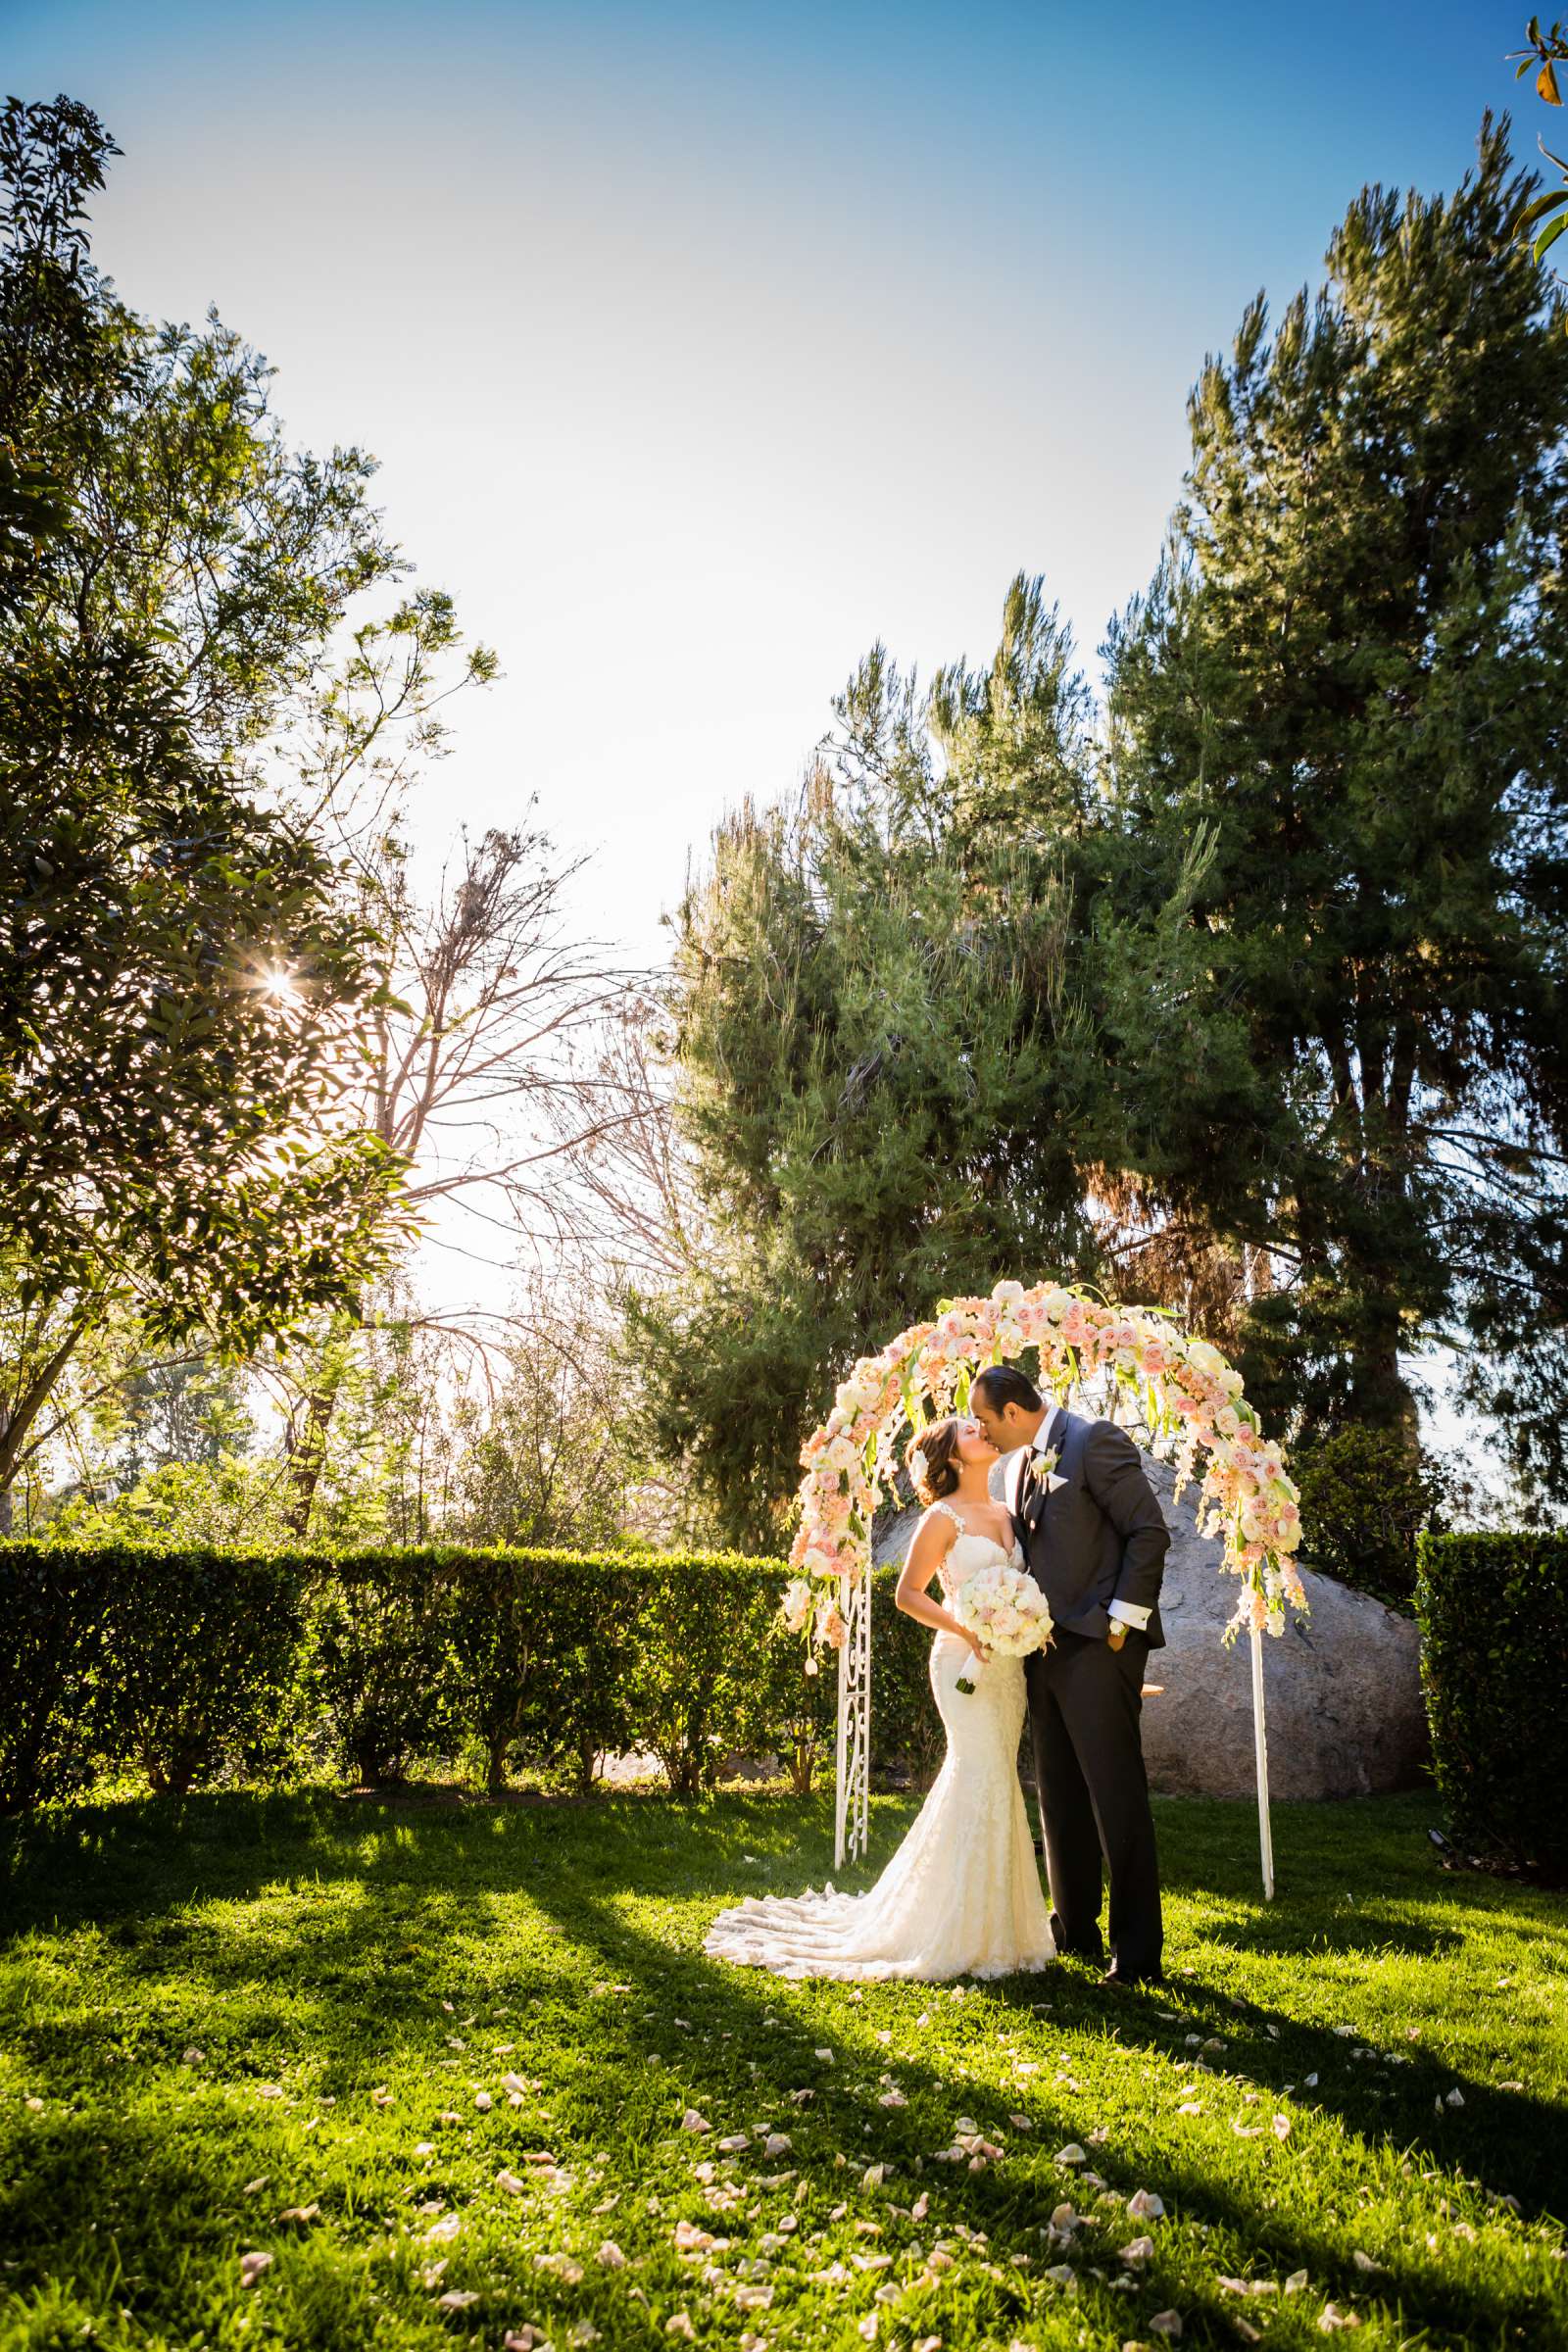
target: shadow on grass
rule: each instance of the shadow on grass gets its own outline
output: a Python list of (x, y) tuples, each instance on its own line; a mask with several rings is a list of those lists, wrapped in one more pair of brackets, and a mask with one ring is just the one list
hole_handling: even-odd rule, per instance
[[(678, 2124), (680, 2103), (735, 2108), (734, 2043), (746, 2053), (756, 2113), (789, 2117), (793, 2165), (822, 2197), (843, 2196), (866, 2150), (838, 2165), (873, 2126), (875, 2154), (930, 2193), (932, 2226), (1014, 2238), (1043, 2223), (1073, 2181), (1006, 2125), (1003, 2091), (970, 2082), (950, 2063), (896, 2060), (909, 2108), (889, 2114), (848, 2086), (889, 2063), (846, 1988), (787, 1984), (710, 1962), (698, 1948), (708, 1917), (736, 1894), (822, 1883), (831, 1868), (825, 1809), (737, 1793), (691, 1811), (655, 1796), (613, 1796), (581, 1811), (410, 1807), (321, 1793), (266, 1797), (223, 1795), (80, 1809), (10, 1838), (9, 1942), (71, 1931), (102, 1939), (126, 2035), (172, 2066), (182, 2033), (151, 1996), (174, 1968), (211, 2009), (208, 2057), (239, 2078), (267, 2066), (267, 2033), (318, 2056), (315, 2090), (361, 2093), (397, 2052), (426, 2053), (438, 1991), (463, 2002), (502, 1996), (559, 2035), (562, 2019), (577, 2020), (578, 2076), (560, 2092), (564, 2129), (587, 2147), (618, 2139), (622, 2166), (636, 2172), (638, 2148)], [(1413, 1838), (1372, 1904), (1328, 1917), (1354, 1863), (1329, 1822), (1294, 1822), (1294, 1887), (1267, 1911), (1227, 1913), (1252, 1891), (1234, 1815), (1160, 1807), (1170, 1886), (1213, 1900), (1205, 1942), (1241, 1958), (1396, 1953), (1419, 1964), (1463, 1942), (1455, 1928), (1409, 1921), (1388, 1905), (1398, 1897), (1492, 1915), (1559, 1945), (1563, 1928), (1511, 1886), (1455, 1887), (1414, 1844), (1420, 1813), (1382, 1815)], [(1270, 2204), (1266, 2169), (1247, 2184), (1131, 2126), (1095, 2154), (1113, 2189), (1156, 2186), (1170, 2207), (1283, 2271), (1307, 2267), (1316, 2290), (1396, 2307), (1400, 2326), (1544, 2343), (1553, 2322), (1542, 2298), (1497, 2281), (1458, 2281), (1396, 2264), (1371, 2287), (1312, 2211)], [(1110, 1994), (1068, 1965), (972, 1994), (973, 2045), (999, 2031), (1113, 2036), (1130, 2056), (1180, 2060), (1189, 2034), (1254, 2037), (1256, 2053), (1226, 2052), (1226, 2075), (1269, 2094), (1346, 2054), (1327, 2030), (1193, 1975), (1161, 1987)], [(1496, 2089), (1420, 2056), (1370, 2120), (1366, 2082), (1328, 2082), (1301, 2094), (1339, 2125), (1352, 2178), (1358, 2149), (1461, 2179), (1468, 2168), (1516, 2192), (1532, 2216), (1568, 2212), (1568, 2151), (1559, 2112), (1544, 2100)], [(102, 2113), (60, 2116), (37, 2144), (28, 2210), (47, 2214), (88, 2158), (139, 2182), (127, 2235), (157, 2213), (171, 2243), (212, 2240), (212, 2181), (187, 2156)], [(1231, 2304), (1162, 2262), (1157, 2250), (1136, 2307), (1179, 2297), (1201, 2340), (1234, 2342)], [(30, 2028), (31, 2046), (96, 2081), (113, 2077), (125, 2051), (63, 2017)], [(930, 2165), (961, 2103), (1011, 2150), (1005, 2165), (977, 2176)], [(666, 2025), (677, 2011), (722, 2039), (684, 2038), (669, 2069), (646, 2070), (637, 2005)], [(1040, 2087), (1028, 2094), (1049, 2144), (1087, 2133), (1085, 2103)], [(199, 1908), (210, 1900), (254, 1904), (274, 1886), (289, 1908), (280, 1929), (264, 1918), (217, 1927)], [(913, 1807), (877, 1807), (875, 1861), (845, 1884), (872, 1879)], [(1084, 2311), (1110, 2329), (1133, 2318), (1122, 2298), (1083, 2278)], [(537, 1948), (500, 1962), (521, 1901), (544, 1923)], [(259, 2116), (235, 2160), (266, 2171), (269, 2130)], [(844, 2061), (825, 2083), (810, 2052), (827, 2031)], [(244, 1997), (244, 2031), (225, 2051), (225, 2005)], [(912, 1984), (877, 1990), (919, 2006), (940, 1996)], [(1435, 2119), (1432, 2102), (1455, 2086), (1465, 2104)], [(591, 1989), (601, 1976), (625, 1989), (601, 2005)], [(796, 2118), (788, 2093), (806, 2084), (817, 2095)]]
[[(1011, 2165), (976, 2176), (937, 2166), (921, 2174), (935, 2227), (1015, 2231), (1031, 2194), (1039, 2222), (1073, 2185), (1072, 2176), (1048, 2166), (1042, 2146), (1029, 2186), (1020, 2190), (1015, 2167), (1022, 2143), (1006, 2122), (1005, 2094), (965, 2082), (961, 2095), (947, 2071), (900, 2056), (896, 2070), (910, 2106), (884, 2127), (875, 2148), (906, 2180), (950, 2137), (956, 2096), (1014, 2151)], [(704, 1998), (760, 2051), (775, 2032), (790, 2065), (772, 2069), (781, 2092), (812, 2076), (808, 2053), (815, 2029), (802, 2016), (797, 2039), (775, 2012), (786, 2004), (811, 2008), (811, 1989), (712, 1962), (697, 1951), (683, 1957), (641, 1931), (622, 1909), (596, 1903), (558, 1913), (616, 1975), (698, 2013)], [(1316, 2287), (1342, 2299), (1366, 2297), (1370, 2283), (1306, 2213), (1288, 2213), (1219, 2178), (1200, 2162), (1179, 2162), (1129, 2135), (1095, 2156), (1111, 2187), (1124, 2195), (1151, 2183), (1184, 2217), (1242, 2237), (1284, 2272), (1307, 2267)], [(1093, 1975), (1065, 1966), (1047, 1976), (1011, 1980), (983, 1989), (1046, 2040), (1060, 2030), (1115, 2031), (1124, 2048), (1168, 2056), (1171, 2039), (1157, 1989), (1132, 1995), (1102, 1992)], [(1400, 2322), (1475, 2334), (1490, 2326), (1499, 2339), (1522, 2330), (1539, 2342), (1549, 2314), (1543, 2298), (1496, 2287), (1436, 2283), (1429, 2273), (1391, 2269), (1375, 2285), (1379, 2299), (1398, 2306)], [(1541, 2102), (1505, 2098), (1467, 2079), (1470, 2113), (1465, 2148), (1489, 2138), (1489, 2120), (1505, 2121), (1510, 2147), (1525, 2138), (1552, 2178), (1547, 2191), (1540, 2163), (1533, 2168), (1534, 2211), (1561, 2214), (1568, 2185), (1556, 2111)], [(1351, 2144), (1386, 2146), (1403, 2158), (1425, 2153), (1449, 2168), (1464, 2159), (1449, 2129), (1440, 2149), (1416, 2132), (1381, 2126), (1372, 2132), (1342, 2111), (1340, 2121)], [(852, 2098), (829, 2089), (809, 2112), (819, 2140), (845, 2144), (865, 2118)], [(1036, 2088), (1030, 2094), (1054, 2136), (1070, 2139), (1087, 2130), (1084, 2106)], [(1282, 2036), (1270, 2051), (1283, 2058), (1297, 2042), (1321, 2057), (1323, 2035), (1252, 2003), (1246, 2014), (1261, 2030), (1274, 2022)], [(1163, 2275), (1157, 2259), (1148, 2276), (1154, 2307), (1179, 2296), (1191, 2322), (1197, 2292), (1191, 2273)], [(683, 2090), (696, 2104), (724, 2085), (707, 2082), (696, 2050), (683, 2070)], [(1205, 2310), (1218, 2341), (1234, 2342), (1234, 2305), (1215, 2295)], [(859, 2035), (855, 2058), (872, 2076), (887, 2060), (870, 2032)], [(1181, 2025), (1189, 2030), (1208, 1997), (1201, 1986), (1186, 1985)], [(1101, 2292), (1099, 2316), (1108, 2327), (1128, 2317), (1115, 2293)], [(1051, 2026), (1036, 2025), (1044, 1988), (1050, 1990)], [(940, 2118), (918, 2124), (922, 2100), (941, 2107)], [(896, 1988), (924, 2003), (932, 1989), (914, 1984)], [(813, 2155), (817, 2168), (833, 2166), (826, 2144)], [(1334, 2093), (1317, 2092), (1317, 2104), (1333, 2113)], [(1236, 2033), (1237, 2007), (1225, 2004), (1225, 2023)], [(839, 2015), (833, 2032), (842, 2045), (846, 2026)], [(804, 2164), (798, 2128), (793, 2156)]]

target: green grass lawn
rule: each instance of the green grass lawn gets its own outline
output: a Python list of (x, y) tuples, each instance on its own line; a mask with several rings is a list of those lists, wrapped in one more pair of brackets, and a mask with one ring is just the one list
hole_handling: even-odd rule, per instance
[[(564, 1807), (372, 1802), (325, 1793), (107, 1804), (11, 1834), (0, 1962), (0, 2344), (162, 2346), (647, 2345), (957, 2347), (1162, 2345), (1176, 2314), (1186, 2344), (1315, 2345), (1353, 2314), (1356, 2347), (1568, 2343), (1568, 1903), (1560, 1896), (1439, 1868), (1428, 1797), (1277, 1809), (1278, 1899), (1261, 1902), (1250, 1810), (1176, 1799), (1159, 1805), (1171, 1984), (1110, 1995), (1077, 1963), (999, 1986), (792, 1985), (706, 1961), (700, 1939), (714, 1909), (741, 1892), (820, 1885), (831, 1867), (829, 1803), (730, 1792), (693, 1812), (639, 1793)], [(872, 1876), (912, 1814), (906, 1799), (873, 1806)], [(1162, 2201), (1157, 2219), (1127, 2209), (1138, 2190)]]

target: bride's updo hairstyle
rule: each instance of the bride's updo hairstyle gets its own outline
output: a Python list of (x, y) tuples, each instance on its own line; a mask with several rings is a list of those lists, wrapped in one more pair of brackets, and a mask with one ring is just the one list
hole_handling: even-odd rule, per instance
[(958, 1443), (959, 1423), (956, 1416), (950, 1416), (933, 1424), (909, 1445), (906, 1459), (912, 1485), (920, 1501), (927, 1506), (953, 1494), (957, 1488), (959, 1476)]

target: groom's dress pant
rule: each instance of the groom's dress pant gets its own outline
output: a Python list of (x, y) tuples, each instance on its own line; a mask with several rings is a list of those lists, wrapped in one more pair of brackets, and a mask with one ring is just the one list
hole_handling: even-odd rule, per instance
[(1131, 1975), (1160, 1969), (1162, 1927), (1156, 1849), (1141, 1742), (1142, 1683), (1150, 1645), (1147, 1635), (1132, 1630), (1118, 1651), (1102, 1639), (1057, 1629), (1051, 1645), (1026, 1660), (1032, 1742), (1057, 1949), (1103, 1958), (1100, 1920), (1103, 1869), (1109, 1880), (1108, 1940), (1119, 1969)]

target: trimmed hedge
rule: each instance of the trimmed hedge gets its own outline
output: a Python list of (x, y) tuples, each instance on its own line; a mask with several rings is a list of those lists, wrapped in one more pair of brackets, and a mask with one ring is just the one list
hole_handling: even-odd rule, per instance
[(13, 1812), (79, 1788), (106, 1773), (136, 1765), (158, 1792), (182, 1793), (220, 1768), (256, 1771), (277, 1760), (296, 1690), (303, 1636), (305, 1586), (287, 1558), (166, 1547), (120, 1546), (90, 1549), (15, 1543), (0, 1545), (0, 1811)]
[(1568, 1712), (1564, 1662), (1568, 1655), (1568, 1533), (1425, 1535), (1420, 1543), (1416, 1605), (1423, 1632), (1421, 1670), (1433, 1745), (1435, 1777), (1456, 1834), (1467, 1842), (1558, 1878), (1568, 1873), (1568, 1812), (1562, 1793), (1568, 1775)]
[[(15, 1813), (133, 1765), (157, 1790), (180, 1794), (204, 1780), (281, 1776), (329, 1759), (371, 1786), (398, 1781), (416, 1759), (476, 1750), (492, 1790), (518, 1762), (568, 1769), (584, 1788), (607, 1751), (652, 1748), (677, 1794), (696, 1795), (735, 1753), (784, 1752), (799, 1791), (831, 1754), (837, 1683), (831, 1658), (808, 1677), (802, 1643), (778, 1623), (784, 1563), (717, 1554), (424, 1548), (327, 1555), (127, 1546), (90, 1549), (11, 1542), (0, 1555), (0, 1809)], [(927, 1683), (929, 1633), (893, 1609), (894, 1571), (875, 1576), (872, 1722), (878, 1759), (926, 1778), (940, 1760), (943, 1740)]]
[(22, 1811), (41, 1795), (64, 1795), (91, 1782), (99, 1759), (86, 1713), (104, 1644), (106, 1615), (118, 1583), (116, 1554), (72, 1552), (12, 1544), (0, 1558), (0, 1813)]

